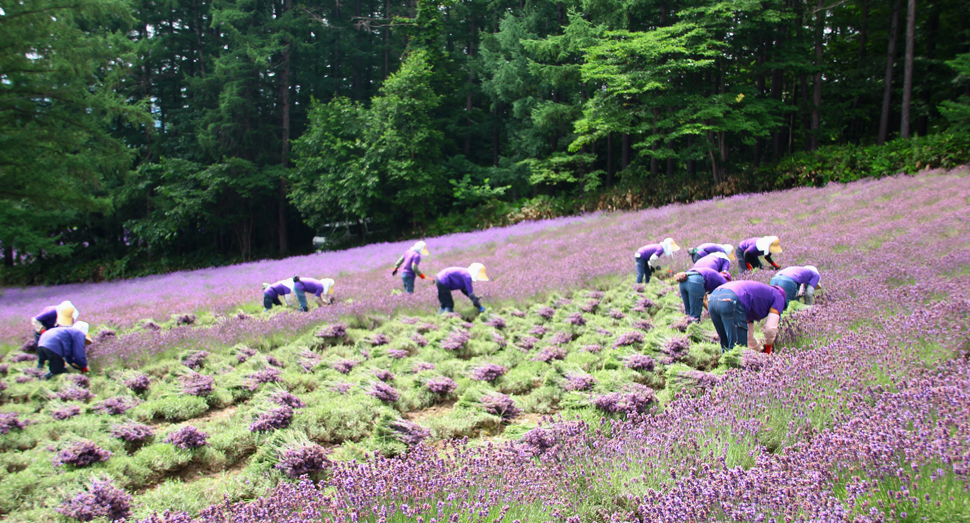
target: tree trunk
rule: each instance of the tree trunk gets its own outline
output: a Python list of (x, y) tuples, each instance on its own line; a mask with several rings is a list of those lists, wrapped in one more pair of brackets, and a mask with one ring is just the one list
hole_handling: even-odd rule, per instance
[[(467, 76), (467, 82), (466, 117), (467, 133), (465, 137), (464, 148), (464, 153), (467, 159), (471, 154), (473, 123), (471, 116), (473, 109), (473, 96), (474, 78), (471, 67), (471, 59)], [(476, 17), (473, 13), (471, 16), (471, 34), (467, 46), (469, 57), (474, 58), (476, 54), (475, 39), (477, 34)]]
[(915, 7), (916, 0), (908, 0), (907, 11), (906, 40), (904, 74), (904, 81), (901, 120), (900, 136), (905, 139), (910, 138), (910, 116), (912, 95), (912, 91), (915, 37)]
[[(656, 178), (659, 173), (659, 161), (656, 155), (658, 150), (658, 142), (654, 141), (651, 146), (651, 150), (653, 153), (650, 162), (650, 170), (651, 178)], [(653, 127), (652, 132), (654, 135), (658, 134), (657, 125), (659, 117), (659, 109), (655, 108), (653, 111)]]
[(816, 71), (813, 76), (812, 117), (810, 141), (808, 150), (817, 151), (819, 144), (820, 120), (821, 99), (822, 95), (823, 40), (826, 11), (823, 0), (817, 0), (816, 13), (815, 44), (815, 61)]
[(498, 167), (500, 155), (500, 133), (501, 129), (499, 124), (500, 120), (500, 112), (499, 110), (501, 102), (496, 102), (492, 112), (493, 116), (493, 142), (492, 147), (493, 151), (493, 166)]
[[(668, 151), (668, 156), (667, 160), (666, 173), (668, 177), (672, 177), (674, 175), (676, 167), (676, 158), (673, 157), (673, 153), (675, 148), (673, 140), (667, 140), (666, 143), (666, 148)], [(672, 106), (668, 106), (668, 115), (672, 117), (674, 110)]]
[[(869, 0), (863, 0), (862, 11), (862, 17), (859, 34), (859, 48), (857, 60), (857, 76), (860, 82), (864, 82), (865, 78), (865, 72), (863, 68), (866, 55), (867, 36), (869, 5)], [(861, 133), (861, 118), (854, 116), (851, 123), (849, 131), (849, 140), (857, 139)], [(854, 96), (852, 104), (852, 111), (854, 115), (858, 108), (861, 98), (861, 94)]]
[[(771, 97), (775, 100), (781, 103), (783, 90), (784, 75), (781, 68), (776, 67), (772, 71)], [(782, 133), (783, 125), (774, 130), (771, 134), (772, 146), (772, 161), (778, 161), (782, 155), (783, 137)], [(773, 49), (782, 49), (784, 44), (784, 31), (781, 30), (777, 41)]]
[(927, 136), (928, 124), (928, 113), (932, 105), (932, 87), (933, 62), (935, 58), (935, 46), (936, 34), (939, 24), (939, 9), (934, 5), (930, 5), (931, 14), (928, 21), (927, 34), (926, 54), (927, 64), (926, 70), (923, 76), (923, 85), (922, 92), (923, 104), (926, 109), (924, 113), (920, 114), (917, 125), (917, 131), (920, 136)]
[[(290, 135), (291, 127), (289, 93), (290, 95), (291, 44), (287, 42), (283, 57), (283, 69), (280, 76), (281, 133), (281, 165), (284, 170), (288, 168), (288, 161), (290, 149)], [(286, 213), (286, 185), (285, 178), (281, 177), (279, 181), (278, 200), (278, 227), (279, 249), (281, 256), (289, 251), (289, 243)], [(285, 12), (291, 9), (291, 0), (285, 0), (284, 5)]]
[[(362, 86), (362, 77), (360, 55), (359, 51), (364, 48), (363, 37), (363, 31), (359, 30), (355, 30), (355, 36), (357, 52), (354, 57), (353, 95), (355, 100), (359, 101), (363, 99)], [(354, 15), (356, 19), (360, 19), (361, 15), (361, 4), (360, 0), (355, 0), (354, 11)]]
[(333, 24), (334, 36), (334, 52), (332, 76), (335, 80), (334, 96), (340, 96), (340, 86), (342, 82), (340, 70), (341, 55), (340, 50), (340, 24), (341, 12), (340, 8), (341, 4), (339, 1), (335, 3)]
[[(693, 178), (696, 174), (696, 160), (692, 159), (688, 159), (686, 162), (686, 166), (688, 174)], [(695, 139), (693, 135), (689, 135), (686, 140), (687, 144), (687, 149), (689, 150), (693, 148)]]
[(611, 188), (612, 184), (614, 171), (613, 158), (613, 133), (611, 132), (607, 134), (607, 169), (606, 186)]
[(621, 143), (621, 170), (625, 170), (629, 166), (630, 162), (631, 144), (631, 136), (627, 133), (623, 133)]
[(889, 115), (891, 108), (892, 82), (895, 51), (897, 37), (899, 6), (901, 0), (894, 0), (891, 20), (887, 54), (887, 62), (884, 83), (884, 90), (879, 132), (877, 139), (877, 145), (884, 145), (887, 138), (889, 121)]
[(9, 268), (14, 266), (14, 249), (12, 245), (4, 245), (4, 266)]
[(383, 29), (384, 51), (384, 72), (383, 76), (385, 80), (389, 77), (390, 71), (390, 43), (391, 31), (390, 27), (391, 23), (390, 6), (390, 0), (385, 0), (384, 7), (384, 18), (386, 19), (387, 25)]

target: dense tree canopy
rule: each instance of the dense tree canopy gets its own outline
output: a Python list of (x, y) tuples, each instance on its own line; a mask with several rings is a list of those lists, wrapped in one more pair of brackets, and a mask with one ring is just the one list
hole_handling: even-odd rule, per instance
[(0, 20), (0, 238), (7, 274), (22, 281), (66, 281), (307, 251), (311, 237), (339, 223), (356, 225), (352, 237), (377, 239), (471, 224), (483, 212), (503, 212), (510, 201), (589, 198), (621, 187), (706, 188), (709, 194), (759, 178), (759, 170), (802, 151), (970, 130), (970, 9), (960, 0), (933, 0), (908, 9), (907, 2), (776, 0), (497, 0), (171, 0), (37, 0), (3, 4)]

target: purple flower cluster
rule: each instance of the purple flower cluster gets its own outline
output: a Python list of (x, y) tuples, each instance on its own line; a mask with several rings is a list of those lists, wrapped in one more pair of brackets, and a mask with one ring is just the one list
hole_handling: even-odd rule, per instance
[(408, 338), (420, 347), (428, 346), (429, 342), (422, 334), (416, 333), (412, 335)]
[(567, 316), (566, 323), (576, 326), (584, 326), (587, 322), (585, 318), (581, 312), (576, 312)]
[(120, 415), (141, 403), (139, 399), (126, 396), (116, 396), (104, 400), (94, 405), (92, 409), (99, 412), (111, 415)]
[(148, 390), (150, 386), (150, 378), (146, 375), (142, 373), (138, 373), (128, 378), (123, 380), (124, 385), (133, 392), (138, 393), (142, 393)]
[(256, 350), (249, 347), (243, 346), (237, 351), (236, 357), (239, 363), (243, 363), (253, 356), (258, 353)]
[(436, 394), (445, 395), (450, 394), (457, 389), (457, 384), (450, 378), (443, 376), (439, 376), (427, 380), (425, 385), (428, 390)]
[(348, 374), (361, 362), (354, 360), (342, 359), (332, 364), (332, 368), (338, 372), (344, 374)]
[(93, 338), (93, 342), (98, 344), (113, 340), (117, 338), (117, 334), (115, 330), (108, 329), (104, 329), (99, 331), (95, 337)]
[(454, 330), (449, 335), (441, 344), (441, 347), (446, 350), (455, 351), (464, 347), (467, 342), (472, 338), (469, 332), (462, 330)]
[(516, 406), (514, 400), (506, 394), (494, 393), (482, 396), (481, 403), (484, 410), (490, 414), (499, 416), (504, 420), (511, 420), (521, 413), (521, 409)]
[(51, 416), (54, 420), (61, 421), (75, 416), (80, 414), (80, 407), (73, 405), (67, 405), (67, 406), (51, 411)]
[(624, 346), (630, 346), (644, 343), (644, 337), (642, 333), (637, 331), (633, 331), (620, 335), (614, 343), (614, 348)]
[(282, 382), (281, 372), (278, 368), (272, 367), (267, 367), (246, 376), (246, 380), (250, 382), (249, 386), (250, 390), (255, 390), (261, 384), (278, 382)]
[(192, 373), (182, 378), (183, 392), (188, 395), (197, 396), (204, 396), (212, 392), (214, 384), (214, 378), (207, 375), (196, 373)]
[(614, 308), (609, 311), (609, 316), (612, 318), (617, 320), (624, 319), (626, 316), (623, 312), (618, 309)]
[(429, 362), (416, 362), (412, 368), (412, 373), (418, 373), (424, 371), (433, 370), (436, 368), (434, 364)]
[(502, 348), (507, 347), (507, 342), (505, 337), (501, 334), (497, 332), (490, 332), (492, 340)]
[(488, 363), (476, 368), (472, 372), (471, 377), (473, 380), (480, 381), (493, 382), (508, 372), (508, 368), (494, 363)]
[(274, 367), (281, 369), (285, 368), (285, 364), (273, 355), (269, 354), (265, 358), (268, 364)]
[(516, 343), (517, 346), (522, 349), (528, 351), (533, 349), (534, 347), (540, 340), (532, 336), (522, 336)]
[(367, 394), (387, 403), (394, 403), (399, 399), (400, 395), (398, 390), (384, 382), (378, 381), (373, 385), (371, 389), (367, 391)]
[(589, 344), (591, 345), (586, 345), (583, 349), (584, 351), (596, 354), (602, 351), (602, 346), (597, 344)]
[[(410, 356), (410, 352), (406, 350), (402, 349), (388, 349), (386, 353), (388, 357), (395, 359), (402, 359)], [(424, 341), (427, 343), (427, 340)]]
[(294, 413), (294, 409), (286, 405), (282, 405), (259, 415), (249, 426), (249, 431), (254, 432), (276, 430), (288, 427), (292, 420)]
[(652, 404), (657, 400), (653, 389), (637, 383), (630, 383), (625, 386), (623, 392), (615, 392), (607, 394), (594, 398), (593, 403), (597, 408), (610, 413), (615, 413), (638, 414), (646, 412)]
[(668, 364), (679, 361), (688, 355), (690, 348), (690, 341), (687, 337), (679, 336), (668, 340), (661, 349), (665, 356), (661, 359), (663, 363)]
[(320, 338), (340, 338), (346, 335), (347, 331), (347, 327), (346, 324), (340, 323), (334, 323), (317, 332), (316, 336)]
[(544, 306), (539, 308), (536, 312), (537, 315), (546, 320), (549, 320), (553, 318), (555, 314), (555, 311), (552, 307)]
[(385, 382), (392, 381), (395, 379), (394, 374), (390, 371), (386, 369), (375, 369), (372, 374), (378, 379)]
[(632, 322), (632, 326), (642, 331), (646, 332), (651, 330), (655, 327), (649, 320), (643, 319), (641, 320), (635, 320)]
[(109, 479), (101, 480), (95, 479), (86, 490), (65, 501), (54, 510), (65, 516), (82, 522), (89, 521), (99, 518), (104, 518), (110, 521), (126, 520), (131, 514), (131, 502), (132, 498), (128, 493), (114, 485), (113, 481)]
[(568, 391), (583, 391), (590, 390), (596, 385), (597, 381), (592, 375), (583, 373), (566, 374), (567, 381), (564, 385), (563, 388)]
[(20, 420), (18, 413), (2, 412), (0, 415), (0, 434), (6, 434), (15, 429), (17, 430), (21, 430), (26, 427), (26, 423)]
[(314, 444), (309, 444), (304, 446), (286, 449), (280, 453), (280, 462), (274, 467), (280, 470), (287, 476), (293, 479), (297, 479), (305, 475), (310, 475), (326, 469), (329, 465), (329, 461), (326, 456), (326, 452), (321, 446)]
[(546, 327), (542, 325), (536, 325), (529, 330), (529, 334), (538, 338), (542, 338), (548, 331)]
[(197, 370), (203, 367), (205, 359), (211, 354), (207, 351), (197, 351), (185, 357), (182, 361), (183, 364), (190, 369)]
[(13, 363), (19, 363), (29, 361), (35, 361), (39, 358), (35, 354), (23, 353), (17, 353), (10, 357), (9, 361)]
[(413, 422), (401, 418), (390, 423), (389, 426), (395, 433), (395, 438), (409, 446), (415, 446), (431, 435), (431, 431)]
[(290, 407), (294, 409), (304, 408), (307, 406), (305, 402), (295, 395), (287, 391), (282, 390), (272, 394), (268, 400), (279, 405)]
[(567, 355), (567, 351), (559, 346), (553, 345), (544, 348), (537, 354), (533, 357), (533, 361), (545, 362), (549, 362), (553, 360), (564, 360)]
[(523, 318), (528, 314), (524, 311), (523, 311), (516, 309), (509, 312), (513, 317)]
[(123, 423), (124, 424), (115, 425), (111, 428), (110, 435), (115, 438), (121, 439), (129, 443), (143, 443), (154, 436), (154, 431), (149, 426), (133, 422)]
[(70, 374), (67, 376), (67, 380), (73, 383), (75, 386), (88, 389), (90, 385), (90, 379), (86, 376), (82, 374)]
[(145, 320), (141, 325), (142, 328), (146, 330), (156, 332), (161, 330), (163, 328), (159, 324), (154, 321), (150, 320)]
[(489, 320), (484, 323), (487, 325), (493, 327), (497, 329), (503, 329), (507, 327), (506, 321), (502, 318), (498, 316), (493, 315)]
[(564, 345), (572, 342), (573, 338), (572, 333), (564, 331), (559, 331), (551, 338), (550, 343), (557, 345)]
[(632, 310), (635, 312), (645, 312), (649, 309), (658, 307), (654, 301), (649, 298), (642, 298), (638, 300), (636, 306)]
[(61, 451), (56, 455), (55, 462), (56, 465), (70, 465), (79, 468), (86, 467), (92, 464), (108, 460), (114, 454), (99, 447), (91, 441), (80, 441), (72, 444), (67, 448)]
[(424, 334), (430, 331), (435, 331), (439, 330), (438, 324), (430, 323), (426, 322), (419, 325), (416, 328), (417, 333)]
[(180, 449), (189, 450), (208, 445), (208, 434), (198, 429), (192, 425), (191, 424), (172, 432), (165, 438), (165, 443), (168, 443)]
[(683, 316), (670, 325), (671, 328), (677, 330), (681, 332), (686, 332), (688, 328), (692, 322), (692, 317), (688, 316)]
[(345, 394), (350, 391), (353, 386), (353, 384), (345, 382), (338, 382), (331, 385), (331, 390), (336, 393), (341, 394)]
[(652, 371), (655, 367), (655, 361), (649, 356), (638, 353), (634, 353), (625, 359), (625, 366), (631, 369), (636, 370)]
[(189, 314), (181, 314), (176, 317), (175, 324), (178, 326), (184, 326), (193, 325), (197, 322), (197, 318), (195, 314), (187, 313)]
[(65, 401), (79, 401), (84, 402), (96, 397), (89, 390), (82, 388), (73, 386), (69, 386), (55, 393), (56, 398)]
[(37, 353), (37, 344), (36, 340), (32, 339), (28, 339), (20, 348), (21, 352), (28, 353)]
[(379, 346), (388, 344), (391, 341), (389, 337), (381, 333), (374, 335), (370, 340), (370, 344), (374, 346)]
[(600, 301), (597, 299), (590, 299), (583, 305), (579, 308), (584, 312), (588, 313), (592, 313), (596, 311), (600, 304)]

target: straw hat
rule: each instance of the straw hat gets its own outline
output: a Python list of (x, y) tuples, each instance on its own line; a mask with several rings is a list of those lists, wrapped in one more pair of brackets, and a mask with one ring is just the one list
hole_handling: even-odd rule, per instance
[(335, 280), (328, 278), (320, 280), (324, 290), (324, 294), (332, 295), (334, 294)]
[(73, 328), (82, 332), (85, 336), (85, 344), (89, 345), (93, 343), (93, 339), (90, 337), (89, 333), (90, 327), (88, 323), (83, 321), (79, 321), (74, 324)]
[(471, 264), (468, 268), (468, 270), (471, 275), (473, 281), (490, 281), (486, 274), (484, 265), (478, 262)]
[(430, 255), (430, 254), (426, 247), (426, 242), (422, 241), (417, 241), (411, 249), (417, 252), (422, 255)]
[(673, 239), (668, 237), (664, 239), (661, 243), (665, 254), (672, 257), (672, 253), (682, 249), (675, 243)]
[(64, 301), (55, 308), (57, 315), (56, 323), (61, 326), (72, 326), (79, 316), (79, 312), (73, 304), (69, 301)]
[(724, 251), (730, 260), (735, 260), (737, 259), (735, 254), (733, 245), (729, 244), (722, 244), (721, 247)]
[(766, 256), (770, 254), (775, 254), (783, 252), (781, 247), (779, 238), (776, 236), (766, 236), (759, 238), (756, 242), (756, 248)]

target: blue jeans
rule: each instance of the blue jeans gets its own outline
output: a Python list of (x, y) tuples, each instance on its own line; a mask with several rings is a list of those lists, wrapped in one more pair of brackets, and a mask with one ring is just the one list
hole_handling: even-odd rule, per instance
[(413, 293), (414, 291), (415, 275), (402, 274), (402, 279), (406, 293)]
[[(49, 375), (56, 375), (66, 373), (67, 371), (64, 358), (45, 347), (38, 347), (38, 364), (37, 368), (43, 368), (46, 362), (49, 366)], [(49, 379), (48, 375), (45, 379)]]
[(746, 309), (734, 292), (728, 289), (720, 288), (714, 291), (709, 298), (708, 310), (719, 337), (722, 353), (732, 350), (736, 346), (745, 346), (747, 342), (747, 330)]
[(648, 264), (647, 259), (640, 257), (642, 258), (635, 258), (636, 264), (636, 273), (637, 271), (636, 283), (649, 283), (652, 275), (653, 270)]
[(795, 300), (799, 286), (793, 279), (784, 275), (774, 275), (770, 281), (770, 285), (776, 285), (780, 287), (785, 291), (786, 297), (786, 305)]
[(275, 295), (271, 295), (264, 293), (263, 300), (264, 312), (268, 311), (275, 305), (282, 306), (282, 302), (280, 301), (279, 297)]
[(294, 293), (300, 305), (300, 311), (307, 312), (308, 310), (308, 304), (306, 298), (305, 290), (300, 286), (294, 286)]
[(695, 320), (700, 321), (703, 305), (703, 298), (706, 291), (704, 279), (702, 275), (695, 273), (688, 273), (688, 279), (679, 284), (680, 293), (684, 304), (685, 312)]

